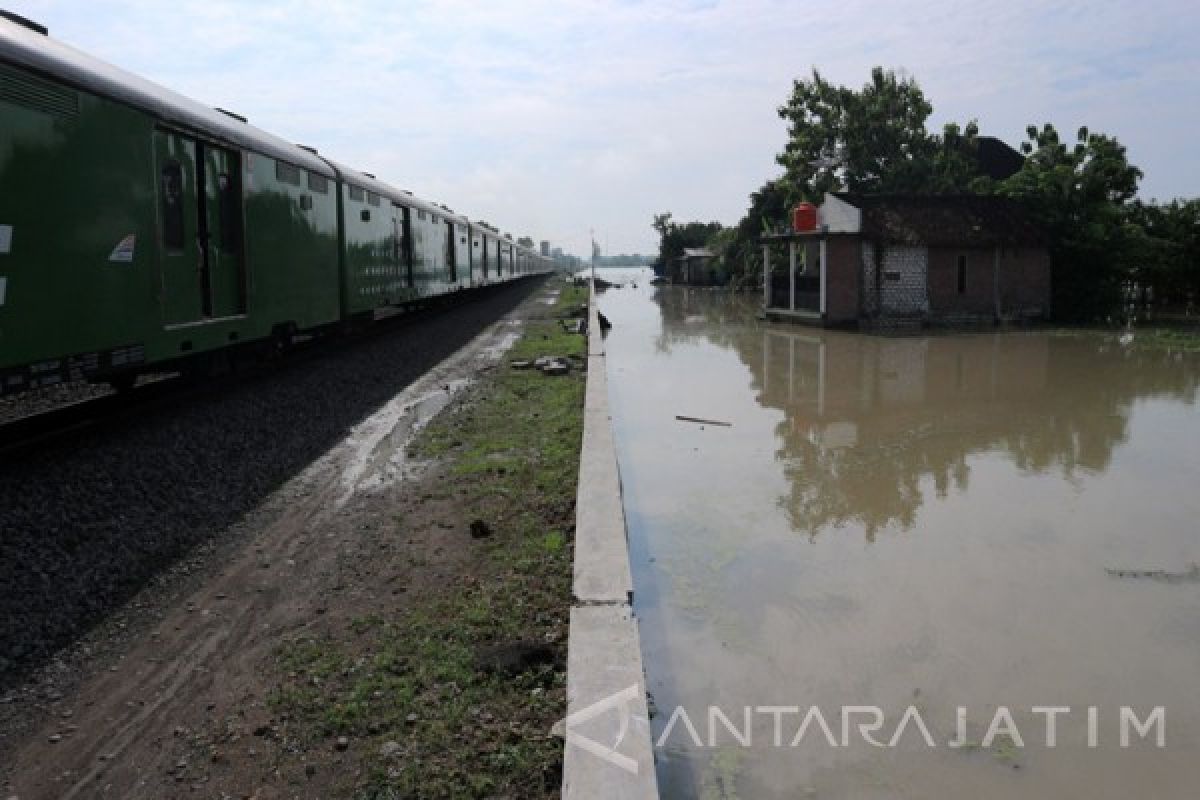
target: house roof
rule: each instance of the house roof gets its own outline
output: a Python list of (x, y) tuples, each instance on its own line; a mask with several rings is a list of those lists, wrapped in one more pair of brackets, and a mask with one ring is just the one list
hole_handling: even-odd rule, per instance
[(975, 151), (974, 155), (981, 171), (986, 175), (995, 180), (1003, 180), (1020, 171), (1026, 160), (1023, 155), (1003, 141), (995, 137), (987, 136), (978, 136), (975, 140)]
[(862, 236), (900, 244), (939, 246), (989, 247), (1001, 245), (1037, 245), (1045, 243), (1046, 236), (1030, 219), (1020, 204), (1009, 198), (979, 195), (857, 195), (846, 193), (835, 193), (838, 198), (862, 211)]

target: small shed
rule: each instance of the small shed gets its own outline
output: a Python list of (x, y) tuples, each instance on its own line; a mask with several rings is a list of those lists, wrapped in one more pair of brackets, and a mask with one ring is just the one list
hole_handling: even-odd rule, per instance
[[(762, 238), (765, 259), (764, 298), (767, 317), (821, 325), (974, 324), (1043, 318), (1050, 312), (1050, 261), (1044, 237), (1016, 201), (1001, 197), (966, 195), (860, 195), (829, 193), (818, 209), (816, 229), (767, 235)], [(789, 261), (786, 269), (771, 269), (771, 250), (785, 246)]]
[(677, 281), (692, 285), (708, 285), (714, 282), (714, 277), (711, 265), (713, 254), (707, 248), (685, 248), (682, 256), (678, 258)]

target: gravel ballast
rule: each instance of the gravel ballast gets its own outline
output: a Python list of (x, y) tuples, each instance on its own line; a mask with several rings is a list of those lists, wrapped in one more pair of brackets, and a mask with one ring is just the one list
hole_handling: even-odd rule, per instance
[(348, 429), (527, 297), (541, 283), (535, 280), (504, 287), (458, 307), (422, 316), (380, 335), (341, 345), (235, 382), (227, 390), (206, 395), (168, 410), (150, 411), (132, 424), (85, 432), (77, 438), (0, 465), (0, 690), (15, 683), (197, 546), (211, 542), (282, 484), (343, 438)]

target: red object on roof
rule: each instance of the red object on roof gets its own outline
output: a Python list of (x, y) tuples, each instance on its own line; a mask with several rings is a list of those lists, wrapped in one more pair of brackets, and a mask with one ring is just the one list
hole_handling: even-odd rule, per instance
[(796, 231), (814, 231), (817, 227), (817, 208), (814, 204), (806, 202), (802, 202), (793, 209), (793, 229)]

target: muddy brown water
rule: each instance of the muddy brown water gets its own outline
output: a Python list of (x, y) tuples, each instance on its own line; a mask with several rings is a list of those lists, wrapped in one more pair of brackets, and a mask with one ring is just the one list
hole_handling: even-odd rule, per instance
[[(1200, 355), (1142, 348), (1135, 340), (1097, 332), (1013, 332), (885, 338), (759, 322), (757, 295), (648, 285), (646, 273), (627, 273), (638, 285), (606, 291), (599, 305), (614, 326), (607, 339), (609, 388), (622, 477), (648, 686), (657, 710), (652, 723), (662, 796), (713, 798), (1128, 798), (1194, 798), (1200, 790)], [(879, 708), (883, 725), (869, 735), (887, 745), (909, 713), (895, 746), (873, 747), (856, 726), (876, 717), (854, 706)], [(1162, 713), (1145, 738), (1136, 731), (1157, 709)], [(677, 415), (732, 423), (727, 427), (676, 420)], [(831, 730), (832, 744), (811, 715), (813, 706)], [(1055, 745), (1049, 746), (1047, 718), (1055, 719)], [(811, 724), (794, 744), (805, 715)]]

